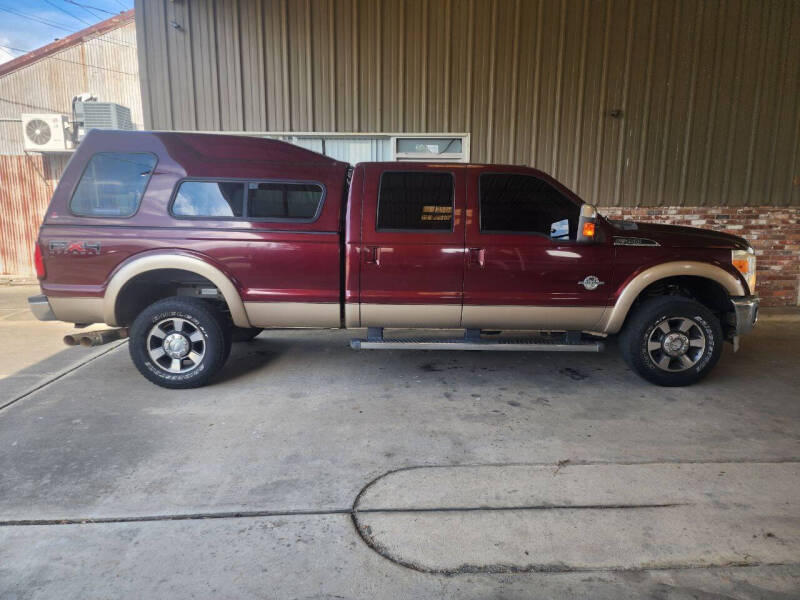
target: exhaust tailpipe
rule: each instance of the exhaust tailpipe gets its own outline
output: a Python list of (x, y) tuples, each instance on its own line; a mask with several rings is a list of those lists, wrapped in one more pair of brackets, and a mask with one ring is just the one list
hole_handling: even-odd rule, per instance
[(64, 343), (68, 346), (75, 346), (80, 344), (79, 340), (77, 335), (73, 335), (69, 334), (65, 335), (63, 339)]
[(117, 329), (111, 329), (87, 332), (75, 334), (68, 334), (63, 339), (64, 343), (69, 346), (73, 346), (80, 345), (84, 347), (91, 347), (98, 346), (118, 340), (127, 338), (129, 334), (128, 328), (119, 328)]

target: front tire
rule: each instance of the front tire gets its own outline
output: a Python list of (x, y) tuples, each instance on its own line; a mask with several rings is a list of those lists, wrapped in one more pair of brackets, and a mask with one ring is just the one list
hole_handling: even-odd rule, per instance
[(223, 366), (230, 348), (230, 338), (223, 326), (221, 316), (213, 306), (202, 300), (186, 297), (174, 297), (158, 301), (144, 309), (135, 319), (130, 330), (129, 351), (134, 364), (142, 375), (159, 386), (172, 389), (182, 389), (198, 387), (206, 384)]
[(629, 317), (620, 336), (620, 346), (623, 357), (629, 366), (645, 379), (660, 386), (675, 387), (691, 385), (706, 376), (716, 364), (722, 354), (723, 333), (718, 319), (703, 305), (690, 299), (677, 296), (667, 296), (649, 299), (641, 304)]

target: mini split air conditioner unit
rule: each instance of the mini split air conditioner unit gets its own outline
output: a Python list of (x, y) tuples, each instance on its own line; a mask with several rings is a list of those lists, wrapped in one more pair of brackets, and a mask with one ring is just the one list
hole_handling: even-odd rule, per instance
[(25, 150), (37, 152), (65, 152), (73, 149), (70, 123), (67, 116), (58, 114), (21, 114)]

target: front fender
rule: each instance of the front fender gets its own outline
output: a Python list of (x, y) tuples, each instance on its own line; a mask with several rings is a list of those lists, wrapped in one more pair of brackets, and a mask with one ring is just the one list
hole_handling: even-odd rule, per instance
[(613, 334), (619, 332), (632, 305), (641, 292), (650, 285), (659, 280), (679, 276), (688, 276), (704, 278), (714, 281), (723, 287), (730, 296), (743, 296), (747, 293), (740, 280), (720, 267), (710, 263), (694, 261), (672, 261), (653, 266), (644, 270), (625, 284), (615, 304), (605, 315), (600, 328), (603, 333)]

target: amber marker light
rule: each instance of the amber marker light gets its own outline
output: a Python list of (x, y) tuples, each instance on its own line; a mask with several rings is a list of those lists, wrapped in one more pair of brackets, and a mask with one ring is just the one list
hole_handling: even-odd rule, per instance
[(731, 264), (740, 272), (747, 283), (751, 294), (755, 294), (756, 278), (756, 258), (753, 249), (749, 247), (745, 250), (732, 250), (731, 260)]
[(744, 275), (748, 275), (747, 274), (749, 270), (748, 259), (737, 259), (732, 261), (734, 267)]
[(591, 222), (584, 222), (582, 230), (582, 236), (586, 238), (593, 238), (595, 234), (595, 223)]

